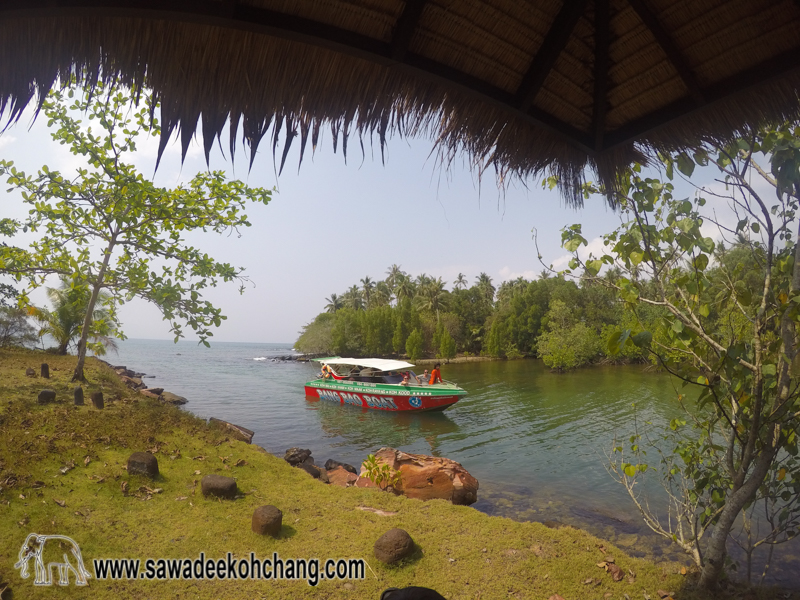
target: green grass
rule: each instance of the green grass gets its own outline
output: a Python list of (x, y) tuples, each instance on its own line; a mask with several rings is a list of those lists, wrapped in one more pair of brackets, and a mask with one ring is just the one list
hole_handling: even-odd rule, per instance
[[(566, 599), (643, 598), (645, 592), (655, 600), (659, 589), (676, 592), (675, 599), (705, 598), (689, 587), (676, 564), (654, 564), (629, 557), (615, 547), (575, 528), (550, 529), (538, 523), (519, 523), (441, 501), (420, 502), (373, 490), (327, 486), (257, 447), (228, 439), (225, 433), (179, 409), (148, 400), (123, 387), (111, 370), (95, 360), (88, 361), (87, 407), (72, 406), (71, 366), (75, 359), (21, 351), (0, 351), (0, 580), (12, 589), (14, 598), (354, 598), (377, 599), (386, 587), (431, 586), (451, 600), (462, 598), (517, 598), (546, 599), (557, 593)], [(92, 558), (167, 558), (222, 557), (229, 551), (239, 558), (254, 552), (263, 559), (278, 551), (282, 558), (364, 558), (370, 566), (363, 581), (322, 581), (315, 588), (302, 581), (102, 581), (90, 578), (88, 588), (68, 587), (33, 587), (33, 576), (24, 581), (13, 567), (24, 539), (29, 533), (70, 535), (80, 546), (89, 572), (93, 573)], [(412, 558), (391, 568), (378, 562), (371, 551), (375, 540), (392, 527), (404, 528), (415, 540), (418, 550)], [(272, 504), (284, 511), (282, 535), (277, 539), (256, 535), (249, 530), (252, 511), (262, 504)], [(243, 498), (225, 501), (203, 498), (198, 487), (202, 476), (211, 472), (235, 477)], [(128, 475), (124, 467), (130, 453), (147, 449), (157, 455), (161, 474), (156, 482)], [(609, 554), (636, 579), (615, 583), (596, 563)], [(38, 368), (44, 360), (51, 365), (51, 380), (25, 378), (25, 367)], [(57, 403), (40, 407), (35, 400), (39, 390), (46, 387), (57, 391)], [(88, 393), (102, 388), (107, 404), (103, 411), (92, 408)], [(356, 507), (370, 507), (398, 513), (385, 517)], [(138, 491), (142, 485), (164, 490), (150, 496)], [(60, 469), (74, 462), (75, 467), (63, 474)]]

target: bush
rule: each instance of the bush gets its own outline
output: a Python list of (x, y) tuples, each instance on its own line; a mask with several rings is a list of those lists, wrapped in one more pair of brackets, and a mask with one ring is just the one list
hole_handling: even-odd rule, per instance
[(419, 329), (415, 329), (408, 337), (406, 344), (406, 352), (410, 361), (415, 361), (421, 357), (422, 353), (424, 340), (421, 332)]

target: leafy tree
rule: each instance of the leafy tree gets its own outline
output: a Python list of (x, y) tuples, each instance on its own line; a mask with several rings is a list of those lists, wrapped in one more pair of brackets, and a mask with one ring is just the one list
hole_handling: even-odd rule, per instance
[[(193, 329), (204, 344), (225, 317), (210, 302), (202, 300), (201, 291), (222, 281), (245, 281), (241, 269), (217, 261), (200, 250), (185, 243), (183, 236), (190, 231), (236, 232), (250, 224), (242, 211), (248, 200), (267, 204), (271, 191), (249, 187), (239, 181), (228, 181), (220, 171), (198, 173), (188, 184), (171, 189), (157, 187), (138, 173), (132, 164), (124, 162), (142, 134), (159, 135), (158, 123), (149, 118), (155, 108), (149, 98), (138, 108), (131, 107), (130, 98), (118, 88), (81, 95), (68, 106), (75, 92), (51, 92), (41, 105), (50, 125), (56, 128), (51, 137), (87, 162), (73, 174), (64, 174), (42, 167), (36, 175), (27, 175), (8, 161), (0, 161), (0, 172), (12, 189), (22, 190), (22, 200), (32, 208), (27, 219), (17, 226), (44, 234), (26, 250), (6, 246), (0, 247), (0, 255), (7, 271), (37, 288), (49, 273), (80, 279), (91, 292), (78, 344), (78, 361), (72, 379), (81, 381), (91, 322), (100, 292), (105, 289), (112, 297), (107, 307), (113, 316), (115, 305), (138, 296), (156, 305), (169, 323), (177, 341), (183, 334), (181, 321)], [(94, 130), (74, 116), (78, 110), (100, 126)], [(101, 245), (100, 255), (91, 249)]]
[(423, 344), (424, 342), (422, 332), (418, 329), (414, 329), (407, 339), (406, 344), (406, 353), (410, 361), (415, 361), (421, 357), (423, 350)]
[(8, 284), (0, 283), (0, 307), (8, 307), (16, 304), (16, 300), (19, 294), (16, 289), (12, 286)]
[[(694, 201), (675, 199), (671, 183), (643, 177), (638, 167), (622, 182), (618, 196), (624, 225), (604, 237), (611, 254), (580, 261), (576, 253), (570, 268), (584, 268), (589, 277), (614, 288), (631, 312), (649, 304), (666, 312), (668, 316), (647, 327), (618, 330), (608, 344), (613, 350), (632, 345), (644, 348), (664, 367), (680, 379), (697, 402), (685, 420), (672, 421), (674, 453), (666, 453), (660, 471), (672, 502), (669, 520), (660, 520), (641, 498), (637, 481), (649, 467), (635, 436), (629, 451), (618, 445), (614, 470), (654, 531), (680, 544), (701, 567), (700, 585), (710, 587), (718, 582), (726, 562), (726, 545), (736, 521), (757, 508), (772, 526), (763, 537), (740, 540), (751, 551), (755, 544), (774, 544), (795, 537), (800, 530), (800, 467), (797, 430), (800, 419), (800, 335), (800, 250), (796, 217), (800, 202), (800, 127), (789, 125), (761, 131), (723, 146), (698, 148), (696, 153), (665, 157), (666, 178), (673, 179), (676, 169), (689, 178), (697, 165), (716, 167), (729, 192), (700, 190)], [(736, 247), (737, 259), (727, 259), (703, 228), (710, 223)], [(577, 224), (563, 230), (564, 247), (574, 253), (585, 241)], [(623, 273), (615, 282), (596, 276), (603, 265), (616, 265)], [(768, 156), (769, 168), (759, 164), (760, 156)], [(764, 184), (772, 188), (770, 195), (759, 193)]]
[[(28, 312), (40, 325), (38, 337), (48, 335), (56, 341), (56, 352), (60, 355), (66, 355), (70, 346), (75, 345), (75, 340), (80, 339), (90, 297), (91, 291), (79, 282), (62, 275), (60, 288), (46, 288), (46, 293), (53, 309), (30, 306)], [(90, 330), (86, 339), (91, 340), (89, 347), (96, 355), (104, 356), (109, 348), (116, 351), (117, 347), (114, 337), (114, 320), (110, 312), (103, 307), (111, 301), (110, 293), (100, 292), (90, 321)]]
[(0, 347), (29, 346), (35, 344), (37, 337), (34, 327), (29, 323), (26, 311), (18, 307), (0, 306)]
[(440, 338), (438, 357), (448, 359), (456, 357), (456, 345), (448, 330), (444, 329)]
[(332, 331), (335, 319), (335, 314), (325, 312), (320, 314), (310, 323), (304, 326), (300, 335), (294, 346), (299, 352), (310, 354), (328, 354), (332, 353), (333, 343), (333, 338)]
[(547, 314), (547, 330), (540, 337), (538, 343), (538, 352), (546, 366), (559, 371), (569, 370), (587, 363), (598, 354), (600, 341), (596, 332), (584, 323), (577, 320), (573, 311), (561, 300), (553, 299)]

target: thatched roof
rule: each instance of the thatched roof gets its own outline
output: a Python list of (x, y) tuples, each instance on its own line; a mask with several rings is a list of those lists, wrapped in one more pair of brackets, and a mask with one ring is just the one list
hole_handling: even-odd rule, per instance
[(294, 141), (304, 153), (317, 144), (322, 129), (332, 134), (334, 147), (372, 140), (382, 144), (392, 134), (433, 137), (445, 162), (463, 149), (478, 169), (495, 168), (500, 179), (524, 178), (551, 168), (567, 185), (578, 181), (587, 167), (606, 183), (633, 160), (643, 161), (659, 150), (674, 150), (734, 135), (765, 122), (800, 117), (800, 0), (250, 0), (0, 0), (0, 110), (14, 120), (29, 101), (72, 73), (89, 87), (99, 78), (152, 88), (162, 103), (160, 121), (167, 134), (179, 129), (185, 148), (201, 121), (206, 151), (229, 121), (231, 152), (241, 136), (254, 152), (265, 135), (280, 162)]

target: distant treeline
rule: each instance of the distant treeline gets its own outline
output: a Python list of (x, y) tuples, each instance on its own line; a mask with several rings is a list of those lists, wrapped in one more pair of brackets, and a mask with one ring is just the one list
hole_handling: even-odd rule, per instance
[[(497, 289), (488, 275), (482, 272), (471, 287), (461, 273), (449, 291), (444, 281), (422, 274), (413, 279), (394, 264), (383, 281), (374, 281), (368, 276), (341, 295), (331, 294), (324, 311), (304, 328), (295, 346), (300, 352), (350, 356), (375, 356), (406, 355), (412, 360), (425, 357), (451, 358), (459, 354), (506, 358), (541, 357), (548, 367), (564, 370), (595, 362), (648, 361), (647, 351), (630, 344), (612, 356), (607, 346), (612, 333), (619, 330), (650, 331), (656, 344), (664, 327), (672, 327), (672, 320), (662, 307), (650, 305), (627, 311), (617, 291), (597, 280), (580, 279), (576, 281), (544, 272), (533, 282), (522, 278), (504, 282)], [(743, 320), (732, 305), (731, 310), (717, 316), (718, 327), (728, 330), (731, 337), (746, 335)], [(716, 260), (729, 262), (741, 269), (754, 260), (745, 250), (736, 247), (718, 252)], [(625, 278), (618, 269), (609, 269), (601, 279), (617, 283)], [(716, 269), (709, 269), (708, 276), (713, 284)]]

